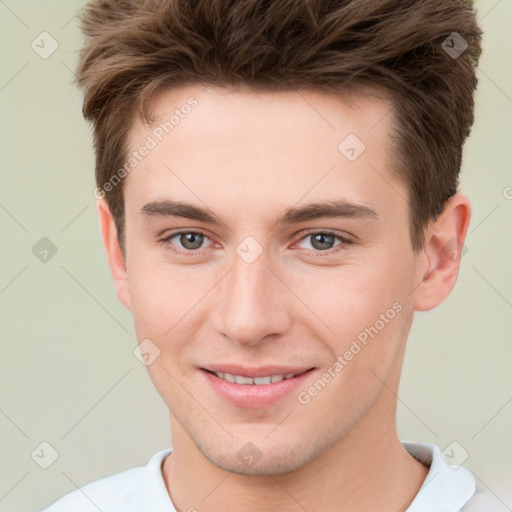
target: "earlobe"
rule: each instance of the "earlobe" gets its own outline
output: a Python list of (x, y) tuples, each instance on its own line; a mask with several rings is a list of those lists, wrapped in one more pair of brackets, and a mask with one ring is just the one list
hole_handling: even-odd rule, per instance
[(125, 307), (131, 310), (131, 299), (128, 280), (126, 263), (119, 244), (117, 233), (117, 229), (108, 205), (105, 199), (97, 199), (97, 209), (101, 239), (105, 250), (108, 262), (115, 285), (118, 298)]
[(464, 244), (471, 215), (471, 207), (469, 199), (463, 194), (457, 193), (448, 200), (443, 211), (427, 229), (423, 251), (425, 257), (426, 265), (421, 271), (423, 275), (423, 280), (414, 292), (414, 310), (419, 311), (426, 311), (434, 308), (443, 302), (450, 293), (455, 285), (460, 267), (460, 261), (465, 252)]

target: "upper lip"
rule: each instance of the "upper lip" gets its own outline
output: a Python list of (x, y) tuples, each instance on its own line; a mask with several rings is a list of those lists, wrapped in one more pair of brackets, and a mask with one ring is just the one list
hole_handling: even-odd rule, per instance
[(297, 375), (314, 368), (310, 366), (279, 366), (273, 365), (253, 367), (243, 366), (231, 364), (212, 364), (201, 368), (213, 372), (218, 372), (229, 373), (236, 376), (253, 377), (263, 377), (275, 375), (284, 375), (292, 373)]

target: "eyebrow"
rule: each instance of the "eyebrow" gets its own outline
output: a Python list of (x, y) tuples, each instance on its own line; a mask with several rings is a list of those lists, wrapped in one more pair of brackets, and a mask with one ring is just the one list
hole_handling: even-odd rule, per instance
[[(370, 207), (349, 202), (345, 200), (339, 199), (323, 202), (306, 204), (299, 207), (294, 207), (288, 208), (285, 212), (278, 216), (272, 228), (279, 224), (291, 224), (324, 218), (349, 218), (354, 219), (361, 218), (378, 219), (378, 214)], [(222, 224), (226, 225), (225, 221), (210, 210), (206, 208), (201, 208), (187, 203), (169, 200), (148, 202), (141, 209), (141, 213), (145, 218), (174, 216), (185, 218), (211, 224)]]

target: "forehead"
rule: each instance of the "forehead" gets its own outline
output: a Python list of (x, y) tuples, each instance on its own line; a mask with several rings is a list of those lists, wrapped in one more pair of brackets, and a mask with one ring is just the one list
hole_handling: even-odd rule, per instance
[(150, 140), (151, 149), (137, 165), (142, 172), (131, 172), (127, 180), (135, 185), (127, 188), (150, 200), (168, 191), (182, 200), (210, 196), (213, 190), (232, 196), (237, 195), (263, 202), (264, 196), (272, 204), (296, 203), (306, 194), (311, 201), (314, 195), (339, 190), (338, 196), (351, 195), (350, 199), (368, 203), (369, 196), (381, 196), (384, 202), (388, 191), (383, 188), (383, 179), (393, 182), (390, 136), (392, 128), (391, 104), (388, 100), (370, 94), (343, 96), (314, 91), (259, 92), (195, 85), (166, 91), (158, 96), (151, 105), (152, 124), (147, 125), (140, 118), (134, 123), (129, 136), (130, 152), (136, 151)]
[[(240, 137), (260, 131), (260, 137), (267, 133), (271, 136), (277, 132), (284, 141), (288, 132), (297, 137), (304, 134), (312, 141), (320, 139), (330, 139), (334, 132), (338, 132), (335, 139), (348, 129), (353, 129), (362, 139), (377, 138), (388, 130), (392, 121), (391, 110), (391, 102), (384, 93), (376, 89), (364, 88), (359, 93), (346, 91), (336, 94), (313, 90), (261, 92), (242, 87), (238, 89), (212, 86), (191, 85), (191, 86), (167, 90), (157, 96), (148, 106), (153, 122), (145, 127), (139, 118), (131, 131), (133, 136), (139, 129), (156, 128), (172, 118), (173, 132), (186, 132), (187, 128), (198, 135), (207, 134), (210, 138), (221, 129), (227, 131), (234, 129)], [(187, 108), (192, 102), (196, 104), (191, 108)], [(287, 132), (283, 132), (281, 128), (288, 128)], [(187, 122), (180, 122), (188, 118)]]

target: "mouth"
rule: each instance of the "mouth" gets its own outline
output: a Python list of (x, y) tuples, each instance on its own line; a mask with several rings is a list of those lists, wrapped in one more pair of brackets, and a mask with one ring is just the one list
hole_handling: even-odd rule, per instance
[(272, 366), (253, 368), (246, 368), (231, 366), (218, 366), (200, 369), (211, 388), (226, 401), (238, 407), (257, 409), (271, 406), (282, 400), (295, 390), (317, 369), (313, 367), (280, 367)]
[(308, 370), (300, 372), (291, 372), (278, 374), (274, 374), (260, 377), (253, 377), (242, 375), (237, 375), (227, 372), (218, 371), (214, 372), (209, 370), (205, 370), (228, 382), (244, 385), (265, 385), (282, 381), (294, 378)]

